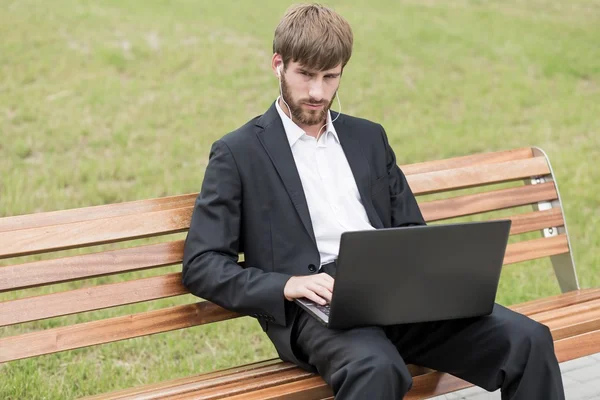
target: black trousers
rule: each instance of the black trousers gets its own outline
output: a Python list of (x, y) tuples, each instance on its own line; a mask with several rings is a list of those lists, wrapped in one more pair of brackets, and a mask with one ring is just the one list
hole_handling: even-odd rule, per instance
[(412, 386), (412, 378), (405, 364), (410, 363), (449, 373), (490, 391), (501, 389), (502, 400), (557, 400), (565, 398), (560, 370), (554, 351), (553, 340), (548, 327), (496, 304), (491, 315), (482, 317), (381, 327), (368, 327), (345, 330), (328, 329), (302, 310), (297, 315), (294, 333), (294, 348), (299, 358), (312, 365), (332, 388), (337, 399), (402, 399)]

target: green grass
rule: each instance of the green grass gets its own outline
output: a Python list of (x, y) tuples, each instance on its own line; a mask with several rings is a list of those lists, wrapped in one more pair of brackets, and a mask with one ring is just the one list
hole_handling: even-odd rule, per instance
[[(264, 111), (277, 95), (277, 82), (270, 72), (272, 33), (286, 6), (279, 1), (188, 1), (0, 1), (0, 217), (199, 191), (211, 142)], [(383, 123), (401, 164), (480, 152), (538, 145), (550, 155), (561, 191), (581, 285), (585, 287), (600, 286), (600, 168), (596, 167), (600, 154), (600, 0), (428, 1), (330, 1), (353, 25), (355, 37), (354, 56), (345, 70), (340, 94), (344, 112)], [(0, 399), (65, 399), (194, 374), (276, 356), (273, 348), (255, 322), (242, 319), (0, 365)], [(499, 302), (509, 304), (560, 292), (549, 262), (533, 262), (506, 267), (501, 279)], [(192, 301), (188, 296), (0, 329), (0, 336), (11, 336), (20, 332)], [(79, 286), (73, 282), (50, 289), (22, 291), (18, 297)], [(148, 276), (148, 271), (128, 277)], [(178, 271), (177, 266), (159, 271)]]

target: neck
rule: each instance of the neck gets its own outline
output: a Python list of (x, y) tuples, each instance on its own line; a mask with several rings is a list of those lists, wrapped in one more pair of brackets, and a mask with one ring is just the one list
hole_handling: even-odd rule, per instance
[(299, 121), (294, 119), (291, 115), (287, 105), (283, 102), (283, 98), (281, 96), (279, 99), (279, 105), (283, 112), (297, 125), (309, 136), (313, 137), (318, 139), (318, 136), (324, 131), (324, 127), (327, 123), (327, 116), (319, 123), (314, 125), (310, 125), (304, 124)]

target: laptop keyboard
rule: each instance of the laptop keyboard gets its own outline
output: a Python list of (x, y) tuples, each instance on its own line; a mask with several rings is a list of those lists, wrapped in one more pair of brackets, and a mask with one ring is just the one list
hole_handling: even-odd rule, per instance
[(323, 305), (315, 304), (316, 308), (325, 314), (325, 315), (329, 316), (330, 312), (330, 304), (328, 303), (329, 304)]

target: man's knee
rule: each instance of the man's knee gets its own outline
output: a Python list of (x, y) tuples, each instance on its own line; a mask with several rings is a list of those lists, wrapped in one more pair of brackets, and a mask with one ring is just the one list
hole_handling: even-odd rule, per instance
[(406, 393), (412, 386), (412, 377), (406, 365), (400, 356), (396, 354), (375, 353), (359, 359), (354, 360), (351, 364), (350, 368), (355, 368), (357, 373), (362, 376), (368, 377), (373, 383), (378, 382), (378, 384), (389, 384), (393, 386), (398, 385), (399, 389), (402, 393)]
[(531, 346), (553, 355), (554, 355), (554, 347), (553, 338), (551, 334), (550, 329), (545, 325), (532, 320), (533, 324), (529, 331), (529, 335), (528, 338), (531, 344)]
[(554, 357), (554, 347), (552, 335), (548, 327), (536, 321), (528, 318), (520, 321), (515, 320), (508, 331), (510, 346), (515, 349), (517, 353), (525, 354), (536, 353), (536, 357), (547, 355)]

